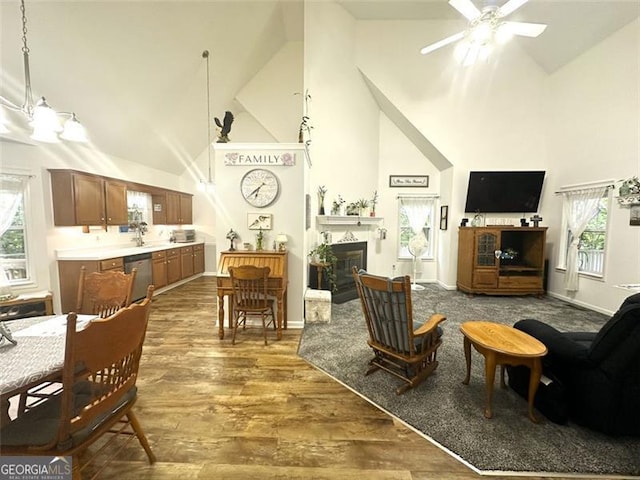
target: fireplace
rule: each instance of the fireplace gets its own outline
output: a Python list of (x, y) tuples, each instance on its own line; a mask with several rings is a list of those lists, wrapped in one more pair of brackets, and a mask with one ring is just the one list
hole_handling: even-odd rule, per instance
[[(355, 266), (359, 269), (367, 269), (367, 242), (347, 242), (343, 243), (332, 244), (332, 250), (337, 259), (335, 268), (337, 291), (332, 292), (332, 303), (342, 303), (357, 298), (358, 296), (354, 281), (352, 275), (352, 267)], [(317, 271), (314, 266), (310, 266), (309, 279), (309, 286), (314, 289), (318, 288)], [(324, 280), (321, 289), (329, 289)]]

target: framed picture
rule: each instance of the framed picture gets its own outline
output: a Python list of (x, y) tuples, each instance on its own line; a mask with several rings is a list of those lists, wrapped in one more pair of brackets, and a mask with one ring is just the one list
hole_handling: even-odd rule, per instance
[(440, 209), (440, 230), (447, 230), (448, 226), (448, 207), (447, 205), (443, 205)]
[(425, 175), (389, 175), (389, 187), (429, 187), (429, 177)]
[(251, 230), (272, 230), (272, 214), (264, 213), (247, 213), (248, 223), (248, 229)]

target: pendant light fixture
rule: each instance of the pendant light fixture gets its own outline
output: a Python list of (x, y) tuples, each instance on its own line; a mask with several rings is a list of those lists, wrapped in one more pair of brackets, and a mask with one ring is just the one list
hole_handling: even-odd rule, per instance
[(215, 184), (212, 179), (211, 160), (211, 125), (210, 102), (210, 79), (209, 56), (209, 51), (205, 49), (202, 53), (202, 57), (206, 59), (206, 89), (207, 111), (207, 143), (208, 165), (208, 180), (200, 180), (200, 189), (207, 191), (213, 191), (215, 188)]
[[(29, 48), (27, 42), (27, 20), (24, 0), (21, 0), (22, 36), (22, 47), (24, 71), (25, 93), (23, 105), (19, 106), (0, 95), (0, 133), (9, 133), (9, 122), (3, 109), (22, 113), (33, 130), (30, 138), (35, 140), (50, 143), (58, 143), (62, 139), (75, 142), (88, 142), (85, 128), (79, 123), (74, 112), (56, 112), (47, 103), (45, 97), (41, 97), (34, 105), (31, 86), (29, 58)], [(68, 118), (63, 125), (60, 117)]]

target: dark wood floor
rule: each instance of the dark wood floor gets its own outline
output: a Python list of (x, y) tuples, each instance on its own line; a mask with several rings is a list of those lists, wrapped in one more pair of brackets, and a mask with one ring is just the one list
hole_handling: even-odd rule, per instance
[(268, 346), (264, 346), (260, 329), (242, 332), (236, 345), (232, 347), (229, 336), (219, 341), (215, 325), (215, 278), (202, 277), (185, 285), (155, 297), (138, 381), (139, 397), (136, 411), (158, 460), (154, 466), (148, 465), (143, 450), (136, 441), (131, 442), (101, 474), (101, 479), (180, 479), (349, 479), (466, 480), (482, 478), (463, 464), (302, 360), (296, 354), (301, 330), (285, 331), (281, 342), (271, 338)]

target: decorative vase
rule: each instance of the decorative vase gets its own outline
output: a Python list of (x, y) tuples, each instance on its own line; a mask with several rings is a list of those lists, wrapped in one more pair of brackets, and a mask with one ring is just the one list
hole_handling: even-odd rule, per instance
[(325, 209), (323, 204), (321, 204), (319, 208), (319, 215), (325, 215)]

